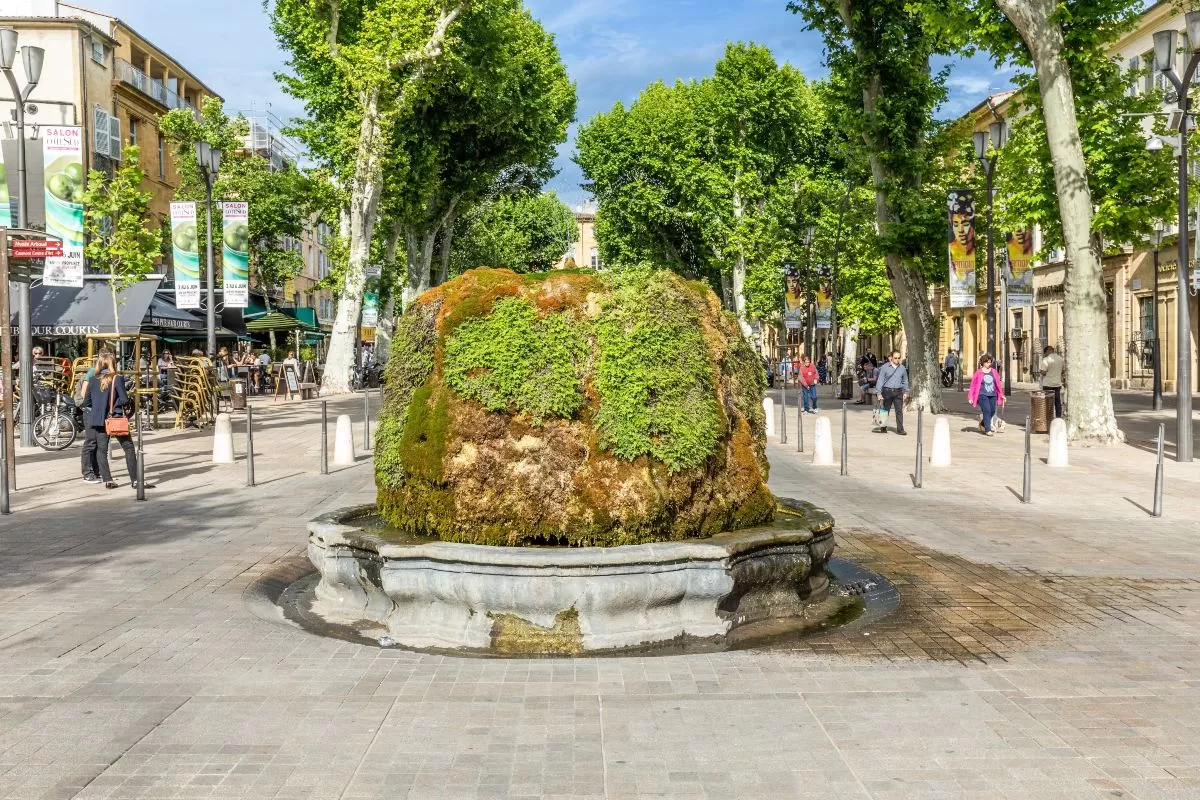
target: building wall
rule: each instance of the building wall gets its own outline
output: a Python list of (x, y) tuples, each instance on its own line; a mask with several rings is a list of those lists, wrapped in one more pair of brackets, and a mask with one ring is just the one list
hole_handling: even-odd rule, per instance
[(575, 218), (579, 228), (579, 238), (556, 263), (554, 269), (561, 269), (567, 267), (569, 261), (573, 261), (575, 266), (579, 268), (600, 268), (602, 265), (600, 261), (598, 245), (595, 234), (595, 213), (584, 206), (576, 210)]

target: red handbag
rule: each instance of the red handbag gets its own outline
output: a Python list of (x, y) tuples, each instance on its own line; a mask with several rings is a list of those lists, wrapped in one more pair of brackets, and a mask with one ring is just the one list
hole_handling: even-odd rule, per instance
[(112, 384), (110, 384), (110, 395), (108, 407), (108, 414), (105, 420), (105, 431), (108, 436), (114, 437), (130, 436), (129, 419), (123, 416), (119, 417), (113, 416), (116, 389), (115, 382), (119, 377), (114, 375)]

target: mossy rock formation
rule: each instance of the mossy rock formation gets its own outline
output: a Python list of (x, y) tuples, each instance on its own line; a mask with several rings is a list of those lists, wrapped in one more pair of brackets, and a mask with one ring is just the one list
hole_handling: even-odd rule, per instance
[(610, 546), (701, 537), (771, 521), (776, 504), (767, 487), (762, 365), (709, 288), (667, 272), (635, 271), (603, 276), (585, 271), (527, 275), (481, 267), (421, 296), (398, 321), (387, 369), (387, 389), (377, 435), (376, 472), (379, 511), (388, 522), (407, 533), (448, 541), (498, 545)]

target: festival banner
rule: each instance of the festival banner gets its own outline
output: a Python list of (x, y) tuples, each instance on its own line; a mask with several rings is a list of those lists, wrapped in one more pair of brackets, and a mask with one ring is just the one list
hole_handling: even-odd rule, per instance
[(48, 286), (82, 287), (84, 270), (84, 216), (83, 197), (85, 186), (81, 128), (73, 126), (48, 126), (41, 129), (45, 191), (45, 220), (47, 233), (62, 240), (64, 256), (47, 258), (44, 269), (43, 283)]
[(378, 309), (378, 295), (371, 292), (364, 292), (364, 297), (362, 313), (362, 322), (361, 324), (363, 328), (373, 328), (377, 326), (379, 314)]
[(976, 302), (975, 205), (973, 192), (969, 190), (951, 190), (948, 194), (948, 240), (950, 308), (974, 307)]
[(200, 309), (200, 282), (196, 202), (171, 202), (170, 207), (176, 307), (182, 309)]
[(823, 280), (816, 293), (816, 309), (815, 320), (817, 329), (829, 329), (832, 324), (832, 286)]
[(6, 167), (0, 156), (0, 227), (9, 228), (13, 227), (13, 218), (10, 204), (11, 200), (8, 188), (6, 173)]
[(1027, 307), (1034, 305), (1033, 276), (1033, 231), (1027, 228), (1006, 234), (1006, 256), (1005, 275), (1007, 283), (1007, 304), (1009, 308)]
[(805, 306), (804, 293), (799, 269), (792, 262), (786, 262), (784, 266), (784, 319), (785, 327), (789, 329), (801, 329)]
[(222, 207), (223, 239), (222, 257), (223, 261), (223, 271), (224, 303), (226, 307), (244, 308), (248, 306), (249, 260), (248, 202), (223, 202)]

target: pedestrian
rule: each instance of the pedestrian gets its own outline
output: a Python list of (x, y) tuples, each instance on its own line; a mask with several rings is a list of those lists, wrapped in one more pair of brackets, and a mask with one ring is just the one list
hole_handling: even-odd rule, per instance
[(834, 382), (835, 368), (835, 360), (832, 353), (827, 353), (824, 360), (825, 362), (825, 368), (827, 377), (827, 381), (830, 385)]
[(854, 404), (866, 404), (868, 399), (868, 389), (871, 384), (870, 377), (871, 365), (869, 359), (864, 355), (858, 360), (857, 379), (860, 391), (860, 397)]
[(956, 354), (953, 349), (949, 349), (945, 357), (943, 364), (943, 385), (948, 387), (952, 385), (956, 375), (957, 363), (958, 363)]
[(817, 414), (817, 391), (816, 386), (818, 378), (818, 374), (809, 357), (805, 356), (803, 358), (798, 380), (801, 391), (803, 406), (803, 414)]
[(785, 353), (780, 360), (780, 376), (783, 380), (783, 384), (786, 389), (788, 379), (791, 372), (791, 357)]
[(887, 434), (887, 416), (890, 409), (894, 408), (896, 434), (906, 435), (903, 423), (903, 409), (909, 395), (910, 386), (907, 368), (902, 362), (902, 356), (899, 350), (893, 350), (888, 360), (879, 368), (876, 387), (881, 399), (881, 426), (875, 430), (880, 433)]
[(113, 480), (109, 464), (109, 444), (111, 439), (116, 439), (124, 452), (127, 470), (133, 487), (137, 488), (137, 460), (133, 443), (126, 423), (123, 434), (116, 431), (118, 427), (109, 420), (129, 418), (128, 408), (130, 404), (124, 381), (116, 367), (115, 359), (110, 353), (102, 352), (97, 360), (96, 373), (88, 382), (88, 394), (91, 410), (87, 421), (95, 433), (94, 443), (101, 478), (108, 489), (116, 488), (118, 484)]
[[(82, 416), (84, 439), (81, 454), (81, 471), (85, 482), (94, 484), (102, 483), (98, 461), (96, 432), (90, 423), (92, 411), (90, 403), (89, 385), (96, 372), (95, 363), (78, 383), (73, 393), (73, 399), (79, 412)], [(105, 344), (98, 354), (115, 360), (116, 352)], [(96, 364), (100, 363), (98, 356)]]
[(1000, 388), (1002, 384), (999, 371), (994, 368), (994, 359), (990, 354), (986, 353), (980, 357), (979, 368), (974, 374), (968, 394), (968, 402), (979, 409), (981, 415), (979, 423), (980, 432), (989, 437), (994, 435), (993, 426), (998, 407), (1002, 407), (1006, 401)]
[(1039, 366), (1039, 371), (1041, 375), (1041, 387), (1044, 392), (1053, 393), (1054, 411), (1055, 418), (1062, 418), (1062, 402), (1061, 395), (1063, 384), (1063, 372), (1064, 362), (1062, 357), (1058, 354), (1053, 346), (1046, 345)]
[(818, 377), (818, 383), (824, 385), (827, 381), (828, 373), (827, 356), (823, 355), (816, 361), (816, 370)]
[(766, 380), (768, 388), (773, 388), (775, 381), (774, 369), (770, 360), (767, 356), (761, 356)]

